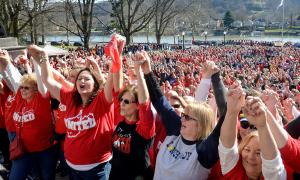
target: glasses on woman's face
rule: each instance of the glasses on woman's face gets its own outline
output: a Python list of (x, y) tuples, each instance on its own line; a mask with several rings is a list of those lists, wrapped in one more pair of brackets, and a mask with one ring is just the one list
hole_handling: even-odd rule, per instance
[(179, 104), (174, 104), (171, 106), (175, 109), (177, 109), (181, 107), (181, 105)]
[(258, 129), (253, 125), (251, 124), (247, 121), (240, 121), (240, 126), (244, 129), (248, 129), (250, 126), (250, 129), (254, 130)]
[(31, 88), (28, 86), (20, 86), (19, 88), (22, 90), (29, 90)]
[(183, 118), (188, 121), (191, 120), (193, 120), (198, 121), (194, 118), (193, 118), (186, 114), (182, 113), (181, 114), (181, 118)]
[(133, 103), (137, 103), (134, 101), (129, 101), (131, 100), (121, 98), (120, 101), (121, 104), (122, 102), (127, 105)]

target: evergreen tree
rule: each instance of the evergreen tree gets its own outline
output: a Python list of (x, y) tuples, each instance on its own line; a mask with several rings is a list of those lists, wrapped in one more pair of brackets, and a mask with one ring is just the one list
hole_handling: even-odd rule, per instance
[(225, 27), (229, 28), (234, 21), (233, 17), (230, 11), (227, 11), (225, 14), (224, 19), (223, 17), (224, 25)]

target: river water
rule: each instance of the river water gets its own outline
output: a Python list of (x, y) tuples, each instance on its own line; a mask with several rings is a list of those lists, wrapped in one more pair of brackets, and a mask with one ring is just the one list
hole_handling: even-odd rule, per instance
[[(279, 36), (262, 36), (258, 37), (244, 36), (243, 37), (239, 36), (231, 36), (227, 35), (225, 38), (227, 42), (227, 40), (245, 40), (266, 41), (281, 41), (283, 37)], [(163, 36), (160, 43), (176, 44), (181, 41), (183, 37), (181, 36)], [(95, 44), (101, 42), (107, 42), (110, 40), (110, 36), (91, 36), (90, 40), (91, 44)], [(62, 40), (67, 42), (67, 36), (65, 35), (48, 35), (50, 36), (46, 36), (46, 41), (54, 41), (58, 42)], [(294, 42), (292, 43), (300, 42), (300, 36), (284, 36), (283, 39), (284, 42)], [(133, 40), (132, 38), (133, 43), (147, 43), (147, 37), (145, 36), (133, 36)], [(222, 41), (224, 40), (224, 36), (208, 36), (206, 41)], [(76, 36), (69, 36), (69, 40), (70, 42), (74, 42), (76, 41), (80, 42), (80, 38)], [(148, 42), (151, 43), (156, 43), (156, 41), (155, 36), (149, 36), (148, 38)], [(202, 36), (195, 36), (195, 40), (200, 40), (204, 41), (206, 39)], [(185, 36), (185, 41), (190, 41), (192, 40), (192, 36)]]

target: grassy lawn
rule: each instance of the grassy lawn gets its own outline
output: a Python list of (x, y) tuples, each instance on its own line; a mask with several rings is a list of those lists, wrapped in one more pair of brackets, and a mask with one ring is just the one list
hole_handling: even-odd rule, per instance
[(73, 45), (68, 46), (64, 46), (64, 48), (63, 48), (59, 45), (54, 45), (54, 47), (56, 47), (67, 50), (70, 48), (76, 49), (80, 46), (71, 46)]
[[(278, 33), (282, 31), (282, 29), (267, 29), (266, 28), (265, 33)], [(298, 28), (294, 28), (284, 29), (284, 32), (300, 32), (300, 26), (298, 30)]]

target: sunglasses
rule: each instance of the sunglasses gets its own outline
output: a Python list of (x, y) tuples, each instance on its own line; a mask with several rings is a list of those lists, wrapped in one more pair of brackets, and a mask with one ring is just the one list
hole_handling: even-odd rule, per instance
[(181, 118), (183, 118), (188, 121), (191, 120), (193, 120), (198, 121), (194, 118), (193, 118), (186, 114), (182, 113), (181, 114)]
[(20, 86), (19, 88), (21, 89), (28, 90), (31, 88), (27, 86)]
[(127, 105), (133, 103), (137, 103), (134, 101), (129, 101), (131, 100), (121, 98), (121, 99), (119, 100), (121, 104), (122, 102)]
[(247, 121), (242, 121), (241, 120), (240, 125), (243, 129), (248, 129), (250, 126), (250, 129), (254, 130), (258, 129), (253, 125), (251, 124)]
[(181, 107), (181, 105), (179, 104), (173, 104), (172, 107), (176, 109)]

